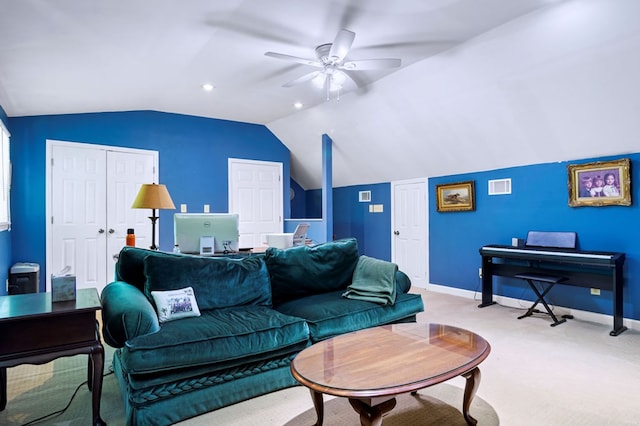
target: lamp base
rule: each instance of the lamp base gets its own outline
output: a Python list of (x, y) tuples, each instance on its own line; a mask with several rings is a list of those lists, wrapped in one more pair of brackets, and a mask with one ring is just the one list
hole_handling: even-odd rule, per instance
[(152, 214), (153, 215), (148, 218), (151, 220), (152, 226), (152, 239), (150, 249), (151, 250), (157, 251), (159, 248), (156, 244), (155, 234), (156, 224), (157, 219), (160, 217), (156, 216), (156, 209), (152, 209)]

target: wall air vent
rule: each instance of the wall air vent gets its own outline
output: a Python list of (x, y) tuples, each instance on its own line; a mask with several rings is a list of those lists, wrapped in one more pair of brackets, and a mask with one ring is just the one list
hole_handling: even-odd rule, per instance
[(371, 191), (359, 191), (359, 202), (371, 202)]
[(490, 180), (488, 182), (488, 195), (500, 195), (511, 194), (511, 178), (502, 179)]

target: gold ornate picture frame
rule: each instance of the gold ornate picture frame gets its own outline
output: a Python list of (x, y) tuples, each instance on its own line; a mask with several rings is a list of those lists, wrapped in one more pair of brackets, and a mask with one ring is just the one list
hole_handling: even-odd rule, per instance
[(475, 211), (475, 204), (474, 181), (465, 181), (467, 182), (462, 182), (436, 185), (436, 203), (438, 212)]
[(586, 206), (599, 206), (616, 205), (627, 206), (631, 205), (630, 159), (626, 158), (619, 160), (568, 165), (568, 176), (569, 206), (573, 207)]

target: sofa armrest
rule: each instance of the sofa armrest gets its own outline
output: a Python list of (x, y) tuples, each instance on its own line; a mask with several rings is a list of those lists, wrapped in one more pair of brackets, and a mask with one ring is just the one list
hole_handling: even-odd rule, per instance
[(123, 281), (116, 281), (107, 285), (102, 292), (101, 296), (102, 310), (102, 332), (105, 342), (112, 347), (119, 348), (124, 346), (125, 342), (135, 337), (156, 332), (160, 329), (158, 318), (153, 306), (143, 293), (133, 285)]
[(395, 277), (396, 281), (396, 289), (398, 293), (408, 293), (411, 287), (411, 282), (409, 277), (403, 272), (399, 270), (398, 270)]

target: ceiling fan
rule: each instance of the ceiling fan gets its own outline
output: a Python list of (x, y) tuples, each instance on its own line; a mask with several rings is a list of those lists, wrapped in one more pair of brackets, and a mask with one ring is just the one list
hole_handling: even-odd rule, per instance
[(311, 72), (284, 84), (283, 87), (291, 87), (309, 81), (326, 90), (328, 100), (330, 91), (339, 91), (347, 79), (359, 84), (348, 73), (353, 71), (387, 69), (401, 67), (401, 59), (386, 58), (345, 61), (355, 38), (355, 33), (346, 29), (341, 29), (332, 43), (321, 44), (315, 48), (316, 59), (310, 59), (274, 52), (265, 52), (266, 56), (311, 66), (320, 70)]

